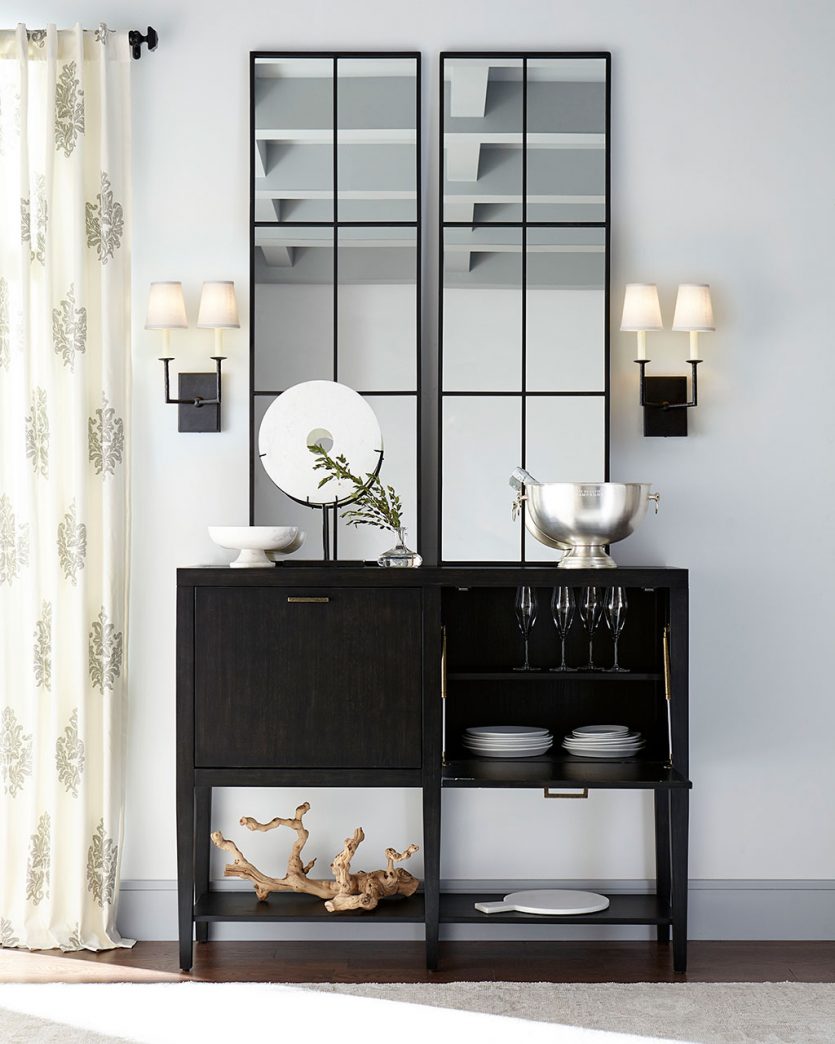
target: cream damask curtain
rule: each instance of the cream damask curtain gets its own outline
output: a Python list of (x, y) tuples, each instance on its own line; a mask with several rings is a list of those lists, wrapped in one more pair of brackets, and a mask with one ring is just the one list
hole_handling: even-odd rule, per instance
[(0, 945), (34, 948), (95, 949), (131, 944), (119, 936), (115, 923), (122, 830), (127, 631), (128, 419), (130, 363), (129, 156), (129, 51), (125, 32), (25, 29), (0, 33)]

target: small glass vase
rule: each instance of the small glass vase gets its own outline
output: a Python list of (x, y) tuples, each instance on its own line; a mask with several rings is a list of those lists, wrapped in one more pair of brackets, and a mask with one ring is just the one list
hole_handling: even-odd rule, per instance
[(379, 556), (377, 560), (379, 566), (395, 568), (415, 568), (422, 564), (422, 557), (416, 552), (409, 549), (405, 543), (406, 528), (402, 527), (396, 530), (398, 540), (396, 545)]

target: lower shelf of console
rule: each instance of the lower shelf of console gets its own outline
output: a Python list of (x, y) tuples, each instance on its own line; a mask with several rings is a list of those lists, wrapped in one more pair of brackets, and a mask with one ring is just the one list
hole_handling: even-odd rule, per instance
[[(425, 922), (425, 906), (423, 894), (381, 901), (377, 908), (371, 911), (327, 912), (322, 900), (308, 895), (292, 893), (273, 894), (264, 902), (259, 901), (252, 892), (236, 891), (217, 891), (202, 894), (194, 904), (194, 921), (199, 922), (355, 922), (404, 924)], [(538, 924), (667, 925), (671, 923), (670, 910), (655, 894), (618, 894), (609, 896), (611, 904), (606, 910), (591, 914), (559, 917), (520, 913), (484, 914), (474, 908), (474, 902), (496, 901), (503, 898), (503, 893), (480, 893), (446, 892), (440, 898), (440, 923), (501, 924)]]
[(324, 901), (314, 896), (289, 892), (273, 894), (265, 901), (259, 901), (252, 891), (211, 891), (199, 897), (194, 906), (194, 920), (198, 922), (271, 922), (276, 921), (299, 922), (341, 922), (348, 921), (382, 923), (424, 923), (425, 909), (423, 894), (381, 901), (375, 909), (370, 911), (355, 910), (332, 913), (325, 909)]
[(608, 896), (611, 905), (605, 910), (594, 913), (569, 916), (560, 916), (518, 913), (505, 913), (485, 914), (473, 908), (476, 902), (492, 902), (502, 900), (505, 893), (459, 893), (450, 892), (441, 894), (440, 909), (440, 923), (497, 924), (552, 924), (651, 925), (667, 925), (671, 923), (670, 909), (654, 894), (617, 894)]

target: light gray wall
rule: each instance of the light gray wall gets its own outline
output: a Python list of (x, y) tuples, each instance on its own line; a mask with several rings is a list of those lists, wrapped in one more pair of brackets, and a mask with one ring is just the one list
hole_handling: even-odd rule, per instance
[[(76, 1), (71, 15), (86, 25), (156, 26), (162, 42), (135, 70), (133, 521), (133, 585), (130, 633), (131, 702), (124, 877), (154, 880), (174, 878), (174, 570), (177, 565), (223, 560), (206, 535), (206, 524), (247, 520), (248, 54), (250, 48), (418, 48), (423, 51), (427, 162), (426, 371), (431, 378), (436, 276), (436, 54), (441, 48), (596, 48), (613, 50), (613, 316), (626, 281), (659, 281), (668, 324), (678, 281), (710, 281), (719, 329), (704, 340), (700, 405), (687, 441), (642, 440), (631, 339), (614, 334), (612, 477), (653, 482), (663, 493), (662, 513), (615, 552), (620, 562), (682, 565), (692, 570), (692, 876), (701, 879), (823, 879), (835, 877), (833, 821), (835, 703), (830, 680), (835, 564), (831, 534), (835, 504), (831, 462), (835, 425), (830, 399), (835, 380), (831, 327), (835, 97), (830, 53), (835, 9), (827, 0), (690, 0), (599, 0), (581, 5), (567, 0), (430, 0), (394, 8), (381, 0), (316, 0), (286, 5), (254, 0), (237, 12), (219, 0)], [(444, 877), (652, 877), (649, 803), (641, 795), (597, 794), (588, 802), (544, 802), (535, 793), (481, 794), (450, 794), (445, 819)], [(182, 278), (193, 319), (202, 279), (234, 278), (240, 293), (243, 328), (228, 335), (222, 435), (177, 435), (175, 410), (163, 405), (156, 336), (141, 329), (148, 282)], [(282, 814), (310, 795), (313, 848), (327, 858), (357, 821), (368, 831), (366, 863), (384, 846), (420, 838), (419, 802), (412, 792), (330, 794), (298, 792), (221, 794), (215, 825), (235, 835), (238, 816)], [(193, 330), (171, 339), (178, 367), (201, 368), (212, 350), (209, 332)], [(683, 372), (684, 335), (650, 336), (654, 368)], [(66, 5), (58, 0), (26, 0), (6, 20), (67, 22)], [(279, 866), (285, 852), (275, 845), (267, 862)]]

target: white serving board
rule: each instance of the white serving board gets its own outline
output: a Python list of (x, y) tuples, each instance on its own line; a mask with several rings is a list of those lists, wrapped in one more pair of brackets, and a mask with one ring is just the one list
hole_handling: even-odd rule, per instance
[(611, 903), (608, 898), (600, 894), (584, 891), (556, 889), (541, 889), (515, 892), (506, 895), (503, 901), (474, 903), (474, 908), (486, 914), (509, 912), (516, 912), (552, 916), (562, 916), (593, 913), (607, 909)]

